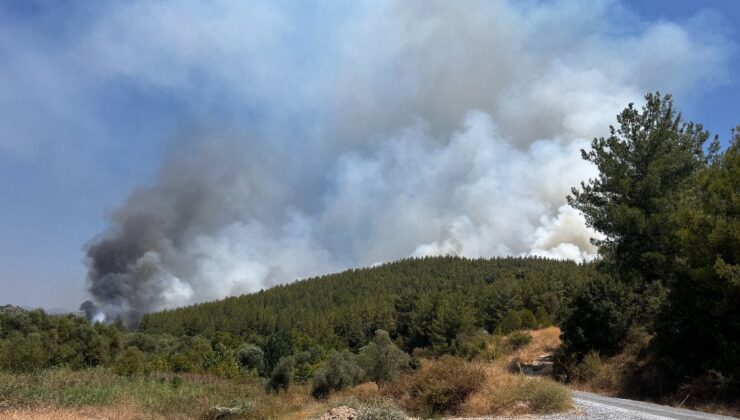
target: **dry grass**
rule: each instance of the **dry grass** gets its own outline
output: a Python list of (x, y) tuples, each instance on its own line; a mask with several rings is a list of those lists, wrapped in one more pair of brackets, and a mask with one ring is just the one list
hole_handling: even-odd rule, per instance
[(103, 368), (84, 371), (54, 370), (30, 374), (0, 374), (0, 418), (96, 418), (149, 419), (174, 418), (178, 419), (207, 418), (213, 413), (214, 407), (241, 407), (240, 418), (277, 419), (302, 419), (311, 417), (326, 410), (327, 405), (312, 399), (308, 385), (293, 386), (286, 392), (275, 394), (266, 393), (261, 383), (257, 380), (236, 381), (201, 375), (120, 377)]
[(396, 383), (379, 387), (374, 383), (365, 383), (336, 393), (326, 400), (318, 401), (310, 396), (310, 385), (293, 385), (289, 390), (275, 394), (266, 393), (258, 379), (228, 380), (206, 375), (157, 375), (121, 377), (104, 368), (79, 371), (59, 369), (23, 374), (0, 373), (0, 419), (176, 419), (213, 418), (214, 407), (240, 407), (239, 418), (288, 420), (314, 418), (339, 405), (348, 405), (357, 408), (373, 405), (389, 396), (395, 396), (395, 402), (413, 413), (422, 414), (454, 413), (471, 416), (528, 414), (563, 410), (569, 408), (570, 400), (563, 387), (548, 381), (531, 379), (509, 373), (507, 369), (511, 356), (531, 361), (559, 345), (559, 332), (555, 327), (532, 332), (533, 342), (516, 352), (505, 356), (503, 341), (495, 343), (497, 357), (493, 362), (482, 360), (468, 362), (458, 358), (444, 358), (440, 360), (424, 360), (420, 369), (403, 375)]
[(546, 355), (551, 354), (560, 346), (560, 330), (556, 327), (549, 327), (544, 329), (529, 331), (529, 333), (532, 337), (532, 342), (515, 353), (515, 356), (520, 363), (531, 363)]
[(136, 407), (131, 405), (122, 404), (114, 407), (94, 407), (72, 408), (39, 407), (25, 408), (18, 408), (0, 411), (3, 419), (14, 420), (69, 420), (108, 419), (163, 419), (163, 416), (156, 416), (151, 413), (147, 413)]
[(567, 388), (549, 379), (531, 378), (516, 374), (511, 374), (502, 363), (486, 364), (482, 366), (485, 373), (485, 381), (479, 389), (468, 397), (460, 412), (470, 416), (496, 415), (503, 416), (550, 413), (568, 410), (573, 406)]
[(485, 380), (485, 374), (480, 364), (467, 362), (463, 359), (446, 356), (438, 360), (428, 360), (423, 362), (420, 369), (412, 373), (403, 375), (388, 388), (387, 392), (396, 400), (399, 405), (411, 413), (423, 416), (430, 416), (440, 414), (457, 414), (462, 406), (470, 395), (478, 390)]

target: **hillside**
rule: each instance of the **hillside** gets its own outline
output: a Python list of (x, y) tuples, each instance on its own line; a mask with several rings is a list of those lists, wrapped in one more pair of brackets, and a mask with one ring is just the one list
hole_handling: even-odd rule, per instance
[[(294, 336), (327, 346), (356, 348), (365, 344), (376, 329), (384, 329), (401, 338), (408, 348), (428, 346), (434, 339), (432, 329), (444, 329), (444, 322), (476, 329), (494, 330), (509, 310), (526, 308), (533, 312), (543, 307), (549, 314), (557, 316), (562, 301), (577, 285), (583, 282), (590, 267), (570, 262), (533, 258), (468, 259), (456, 257), (431, 257), (419, 259), (407, 259), (370, 268), (356, 269), (304, 280), (251, 294), (145, 315), (138, 330), (153, 333), (167, 333), (175, 336), (200, 334), (211, 337), (218, 333), (228, 333), (257, 341), (277, 330), (285, 330)], [(461, 328), (455, 328), (450, 333), (453, 337)]]

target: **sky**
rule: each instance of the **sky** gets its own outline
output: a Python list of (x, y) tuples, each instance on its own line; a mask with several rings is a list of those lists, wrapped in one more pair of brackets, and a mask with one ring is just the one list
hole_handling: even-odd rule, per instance
[(620, 109), (651, 91), (671, 92), (686, 118), (701, 123), (725, 140), (740, 118), (740, 3), (734, 0), (678, 1), (335, 1), (162, 1), (158, 2), (18, 1), (0, 1), (0, 304), (76, 309), (83, 300), (92, 299), (106, 315), (138, 313), (250, 292), (303, 277), (412, 256), (452, 254), (474, 257), (533, 255), (582, 260), (594, 257), (588, 238), (594, 234), (564, 201), (570, 187), (595, 173), (578, 155), (593, 137), (604, 135)]

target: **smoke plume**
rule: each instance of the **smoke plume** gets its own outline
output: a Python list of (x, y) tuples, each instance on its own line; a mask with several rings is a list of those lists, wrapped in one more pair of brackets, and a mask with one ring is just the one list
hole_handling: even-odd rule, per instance
[[(616, 2), (494, 2), (472, 1), (372, 1), (330, 11), (319, 7), (311, 13), (261, 2), (219, 2), (206, 14), (196, 2), (122, 3), (92, 31), (85, 46), (101, 53), (104, 70), (184, 93), (193, 103), (195, 127), (176, 139), (154, 182), (135, 191), (110, 216), (110, 227), (87, 246), (90, 293), (104, 314), (134, 323), (142, 313), (258, 290), (308, 276), (405, 257), (450, 254), (472, 257), (531, 255), (584, 260), (595, 256), (583, 218), (564, 202), (570, 188), (595, 173), (578, 153), (594, 136), (603, 135), (617, 111), (649, 90), (664, 89), (680, 95), (719, 76), (707, 69), (722, 69), (721, 37), (706, 37), (689, 24), (639, 22)], [(207, 103), (229, 103), (242, 115), (219, 119), (210, 112)]]

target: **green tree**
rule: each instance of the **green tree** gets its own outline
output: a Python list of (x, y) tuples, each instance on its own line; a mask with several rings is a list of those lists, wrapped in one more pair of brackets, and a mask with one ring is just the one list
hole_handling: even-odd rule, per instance
[(582, 151), (583, 159), (593, 163), (599, 171), (597, 178), (581, 183), (580, 188), (573, 188), (567, 202), (584, 214), (588, 225), (603, 234), (603, 238), (594, 240), (608, 270), (615, 273), (620, 280), (628, 282), (641, 291), (654, 281), (668, 283), (672, 279), (678, 247), (674, 217), (679, 195), (690, 181), (693, 174), (703, 166), (706, 160), (703, 147), (709, 135), (700, 125), (684, 122), (680, 114), (675, 110), (670, 96), (657, 93), (644, 96), (646, 103), (640, 112), (632, 103), (617, 116), (618, 128), (610, 127), (610, 137), (593, 140), (590, 151)]
[(273, 370), (269, 379), (266, 384), (266, 388), (271, 391), (276, 392), (280, 390), (287, 390), (293, 379), (293, 373), (295, 366), (295, 359), (291, 356), (287, 356), (281, 358)]
[(520, 316), (519, 311), (513, 309), (508, 311), (497, 328), (496, 329), (496, 333), (501, 334), (508, 334), (515, 331), (522, 329), (522, 321)]
[(665, 306), (658, 319), (654, 343), (661, 360), (665, 363), (666, 371), (677, 381), (685, 377), (693, 377), (711, 370), (733, 379), (740, 385), (740, 178), (740, 133), (736, 130), (728, 147), (723, 153), (718, 153), (715, 146), (711, 162), (696, 178), (695, 186), (686, 193), (676, 216), (680, 241), (679, 276), (672, 286)]
[(609, 356), (616, 354), (622, 349), (623, 342), (632, 323), (633, 316), (628, 308), (633, 308), (633, 296), (629, 289), (622, 283), (607, 276), (603, 276), (590, 281), (573, 300), (570, 305), (570, 311), (562, 323), (562, 339), (565, 350), (576, 357), (578, 361), (588, 353), (592, 351)]
[(537, 310), (535, 314), (537, 321), (538, 328), (543, 328), (551, 326), (552, 322), (549, 315), (547, 311), (544, 307), (540, 306)]
[(259, 347), (253, 344), (246, 344), (236, 354), (239, 366), (246, 371), (255, 370), (259, 375), (264, 375), (265, 367), (264, 351)]
[(0, 341), (0, 369), (15, 371), (30, 371), (45, 368), (50, 358), (48, 353), (44, 345), (42, 334), (35, 332), (25, 335), (15, 332), (6, 340)]
[(361, 383), (365, 376), (365, 371), (357, 364), (357, 356), (347, 350), (340, 352), (334, 351), (330, 353), (325, 363), (324, 367), (317, 372), (313, 379), (312, 390), (312, 395), (316, 398), (323, 398), (333, 391), (335, 391)]
[(457, 340), (459, 336), (469, 334), (473, 329), (474, 322), (472, 316), (472, 311), (459, 304), (454, 304), (450, 301), (460, 301), (457, 299), (444, 299), (436, 308), (434, 317), (429, 328), (429, 335), (432, 346), (435, 351), (440, 354), (445, 353), (450, 354), (456, 352), (457, 344)]
[(521, 328), (526, 329), (536, 329), (538, 326), (538, 322), (536, 317), (534, 313), (533, 313), (528, 309), (524, 309), (519, 312), (519, 314), (521, 321)]
[(409, 355), (398, 348), (394, 345), (386, 331), (382, 330), (377, 330), (373, 341), (361, 349), (358, 358), (359, 364), (365, 371), (368, 379), (377, 383), (386, 382), (390, 382), (398, 376), (403, 368), (407, 367), (410, 361)]
[(283, 330), (278, 330), (269, 336), (263, 349), (264, 353), (265, 372), (272, 372), (281, 358), (291, 355), (293, 351), (292, 337), (289, 333)]
[(145, 357), (144, 353), (136, 347), (130, 346), (119, 355), (114, 364), (113, 369), (116, 374), (124, 376), (132, 376), (144, 373), (145, 369)]

